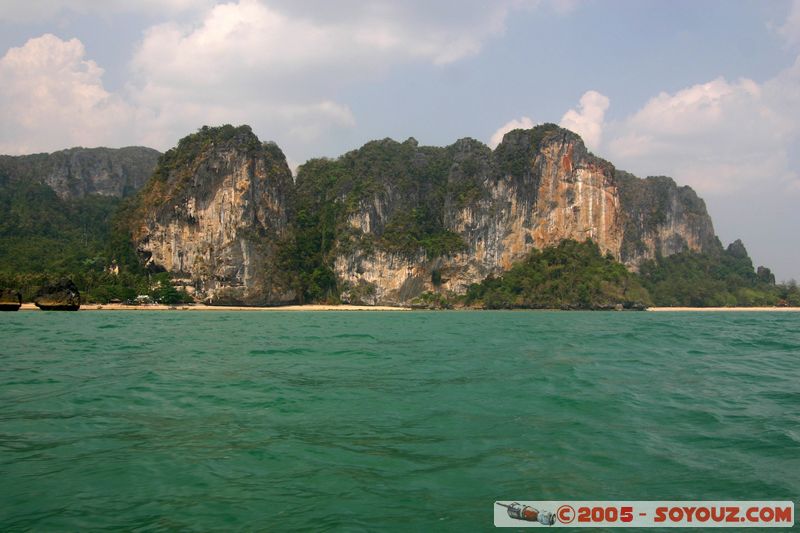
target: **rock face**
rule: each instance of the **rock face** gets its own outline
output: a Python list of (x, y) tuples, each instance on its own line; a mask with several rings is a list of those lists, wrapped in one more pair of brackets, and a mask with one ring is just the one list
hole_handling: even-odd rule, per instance
[(61, 310), (74, 311), (79, 309), (81, 304), (80, 294), (77, 288), (71, 280), (62, 280), (60, 282), (42, 287), (38, 292), (34, 300), (35, 305), (43, 310)]
[(139, 253), (154, 270), (164, 269), (185, 280), (206, 303), (249, 305), (287, 303), (296, 297), (285, 274), (276, 265), (277, 243), (286, 237), (288, 208), (293, 180), (283, 154), (275, 144), (262, 144), (247, 126), (236, 128), (226, 126), (219, 128), (204, 128), (182, 140), (177, 148), (167, 152), (161, 160), (152, 179), (140, 194), (141, 209), (135, 219), (132, 232)]
[[(494, 152), (474, 140), (464, 139), (447, 148), (443, 164), (419, 148), (408, 156), (408, 164), (444, 168), (441, 185), (433, 193), (442, 197), (440, 210), (432, 218), (442, 220), (442, 229), (462, 238), (462, 248), (433, 256), (420, 249), (417, 253), (397, 253), (384, 246), (361, 246), (365, 236), (376, 236), (382, 241), (400, 198), (414, 198), (420, 183), (401, 189), (395, 176), (383, 169), (375, 169), (372, 193), (362, 196), (356, 209), (347, 215), (347, 225), (356, 231), (355, 242), (339, 247), (333, 262), (336, 277), (344, 282), (343, 299), (375, 304), (404, 304), (425, 291), (463, 293), (468, 286), (505, 270), (528, 254), (531, 249), (555, 245), (563, 239), (594, 240), (601, 249), (634, 270), (643, 260), (688, 249), (700, 251), (719, 245), (703, 203), (689, 187), (678, 188), (670, 178), (639, 179), (616, 171), (611, 164), (588, 153), (579, 136), (551, 125), (509, 132)], [(347, 193), (338, 199), (342, 204), (353, 204)], [(386, 147), (402, 151), (402, 145)], [(298, 183), (304, 178), (301, 167)]]
[(248, 127), (203, 128), (163, 156), (153, 178), (140, 194), (141, 208), (132, 234), (140, 252), (153, 268), (162, 268), (186, 279), (210, 303), (276, 304), (335, 296), (353, 303), (403, 305), (426, 293), (464, 293), (469, 285), (505, 271), (535, 248), (557, 245), (562, 239), (594, 240), (601, 250), (635, 270), (643, 260), (688, 249), (702, 252), (720, 246), (703, 203), (689, 187), (678, 187), (671, 179), (658, 177), (641, 180), (590, 154), (578, 136), (553, 124), (509, 132), (494, 151), (474, 139), (463, 139), (445, 148), (419, 146), (413, 138), (401, 143), (388, 139), (372, 142), (337, 159), (314, 159), (300, 167), (295, 185), (278, 146), (259, 143)]
[(21, 306), (22, 300), (20, 292), (12, 289), (3, 288), (5, 289), (0, 289), (0, 311), (17, 311)]
[(0, 156), (0, 172), (16, 179), (41, 182), (51, 187), (61, 199), (75, 199), (94, 194), (117, 197), (124, 197), (132, 194), (141, 188), (153, 172), (160, 153), (153, 149), (142, 147), (128, 147), (119, 149), (99, 148), (73, 148), (49, 154), (40, 154), (21, 156)]
[(679, 187), (670, 177), (649, 177), (643, 180), (623, 171), (616, 171), (615, 179), (618, 186), (621, 210), (625, 220), (620, 258), (626, 265), (635, 270), (642, 260), (671, 255), (687, 249), (698, 251), (721, 249), (721, 244), (715, 236), (712, 223), (703, 200), (688, 186)]

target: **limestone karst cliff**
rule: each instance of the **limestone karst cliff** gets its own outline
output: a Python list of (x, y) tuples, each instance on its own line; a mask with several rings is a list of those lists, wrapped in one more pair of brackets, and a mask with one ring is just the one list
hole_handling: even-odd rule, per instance
[(133, 239), (139, 253), (151, 268), (167, 270), (185, 281), (198, 297), (212, 304), (277, 304), (293, 301), (295, 296), (285, 275), (277, 266), (276, 245), (285, 236), (292, 183), (292, 177), (283, 154), (277, 145), (259, 142), (248, 126), (236, 128), (226, 126), (219, 128), (205, 128), (181, 140), (178, 147), (167, 152), (160, 160), (154, 176), (139, 195), (139, 206), (131, 222)]
[(42, 183), (51, 187), (62, 200), (79, 199), (92, 194), (121, 198), (133, 194), (142, 187), (152, 174), (161, 153), (153, 149), (142, 147), (127, 147), (118, 149), (102, 148), (72, 148), (48, 154), (38, 154), (19, 156), (0, 156), (0, 173), (12, 179)]
[[(372, 143), (335, 161), (323, 161), (301, 167), (297, 187), (302, 191), (306, 181), (317, 181), (328, 176), (338, 176), (318, 204), (333, 202), (341, 207), (335, 226), (341, 228), (328, 256), (344, 299), (369, 303), (401, 304), (426, 291), (463, 293), (469, 285), (502, 272), (527, 255), (531, 249), (555, 245), (563, 239), (594, 240), (601, 249), (634, 270), (643, 259), (687, 249), (702, 251), (718, 244), (704, 205), (689, 188), (678, 188), (671, 180), (657, 179), (640, 180), (625, 173), (621, 179), (611, 164), (588, 153), (579, 136), (550, 124), (531, 129), (511, 131), (494, 151), (475, 140), (463, 139), (446, 148), (418, 147), (413, 139), (402, 143), (386, 140)], [(409, 212), (419, 220), (409, 220)]]
[(711, 219), (708, 215), (704, 201), (688, 186), (678, 186), (671, 178), (662, 176), (640, 179), (624, 171), (616, 171), (615, 178), (620, 195), (620, 205), (625, 221), (620, 259), (630, 267), (636, 268), (643, 259), (654, 259), (657, 255), (668, 256), (685, 250), (704, 251), (722, 248), (715, 235)]
[(702, 201), (687, 187), (679, 187), (669, 178), (640, 179), (615, 169), (612, 164), (589, 153), (578, 135), (551, 124), (509, 132), (494, 151), (474, 139), (462, 139), (447, 148), (419, 146), (413, 138), (401, 143), (388, 139), (371, 142), (336, 159), (315, 159), (301, 166), (294, 184), (278, 146), (259, 143), (248, 127), (205, 128), (163, 156), (153, 178), (140, 195), (139, 219), (133, 233), (138, 249), (153, 268), (163, 268), (183, 278), (208, 302), (268, 304), (328, 298), (371, 304), (403, 304), (426, 291), (461, 293), (490, 274), (499, 274), (534, 249), (557, 244), (563, 239), (594, 240), (603, 251), (633, 269), (646, 259), (687, 249), (701, 251), (720, 246)]

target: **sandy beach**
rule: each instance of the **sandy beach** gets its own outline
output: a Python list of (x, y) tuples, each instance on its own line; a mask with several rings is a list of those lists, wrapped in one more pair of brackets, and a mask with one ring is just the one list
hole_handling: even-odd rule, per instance
[[(118, 304), (82, 304), (79, 311), (92, 311), (96, 310), (111, 311), (226, 311), (407, 311), (411, 309), (407, 307), (375, 306), (341, 305), (295, 305), (275, 307), (218, 306), (212, 306), (200, 304), (171, 306), (158, 304), (134, 306)], [(40, 311), (33, 303), (23, 303), (19, 311)]]
[(646, 311), (659, 312), (675, 312), (680, 311), (703, 312), (800, 312), (800, 307), (649, 307)]

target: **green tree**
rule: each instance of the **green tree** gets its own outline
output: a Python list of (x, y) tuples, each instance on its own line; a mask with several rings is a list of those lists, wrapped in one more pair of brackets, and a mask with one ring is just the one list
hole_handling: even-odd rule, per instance
[(640, 268), (640, 279), (652, 296), (655, 306), (688, 306), (697, 307), (720, 306), (766, 306), (778, 304), (780, 297), (780, 287), (775, 287), (774, 278), (768, 269), (760, 268), (760, 274), (755, 272), (753, 265), (741, 241), (736, 241), (727, 248), (705, 253), (686, 251), (666, 257), (660, 257), (642, 264)]
[(590, 240), (583, 242), (564, 240), (558, 246), (532, 251), (524, 261), (514, 264), (510, 270), (497, 277), (490, 276), (481, 283), (470, 286), (464, 300), (467, 305), (480, 306), (491, 309), (508, 308), (551, 308), (592, 309), (613, 308), (619, 305), (626, 307), (641, 307), (650, 303), (649, 295), (639, 282), (637, 277), (610, 256), (601, 254), (599, 247)]
[(150, 294), (154, 301), (167, 305), (172, 305), (191, 302), (191, 296), (183, 290), (176, 289), (172, 282), (168, 273), (159, 273), (153, 277), (155, 285)]

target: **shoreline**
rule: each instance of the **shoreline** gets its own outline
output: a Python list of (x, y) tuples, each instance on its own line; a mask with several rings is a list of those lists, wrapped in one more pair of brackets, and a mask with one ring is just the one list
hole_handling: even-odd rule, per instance
[[(346, 305), (334, 305), (316, 304), (263, 307), (245, 306), (218, 306), (199, 304), (169, 306), (171, 305), (153, 304), (135, 306), (119, 304), (82, 304), (79, 311), (249, 311), (253, 312), (262, 311), (411, 311), (410, 307), (372, 306)], [(23, 303), (18, 311), (41, 311), (32, 303)]]
[(760, 307), (651, 307), (646, 309), (646, 311), (655, 312), (743, 312), (800, 312), (800, 307), (765, 307)]
[[(290, 312), (305, 311), (408, 311), (415, 310), (409, 307), (350, 305), (338, 305), (316, 304), (260, 307), (252, 306), (218, 306), (201, 304), (179, 305), (174, 306), (159, 304), (152, 304), (135, 306), (119, 304), (82, 304), (79, 311), (247, 311), (251, 312), (266, 311), (286, 311)], [(644, 310), (650, 312), (800, 312), (800, 307), (651, 307)], [(32, 303), (23, 303), (19, 311), (41, 311)], [(538, 311), (549, 311), (546, 309), (534, 309)], [(472, 309), (461, 309), (467, 311)]]

